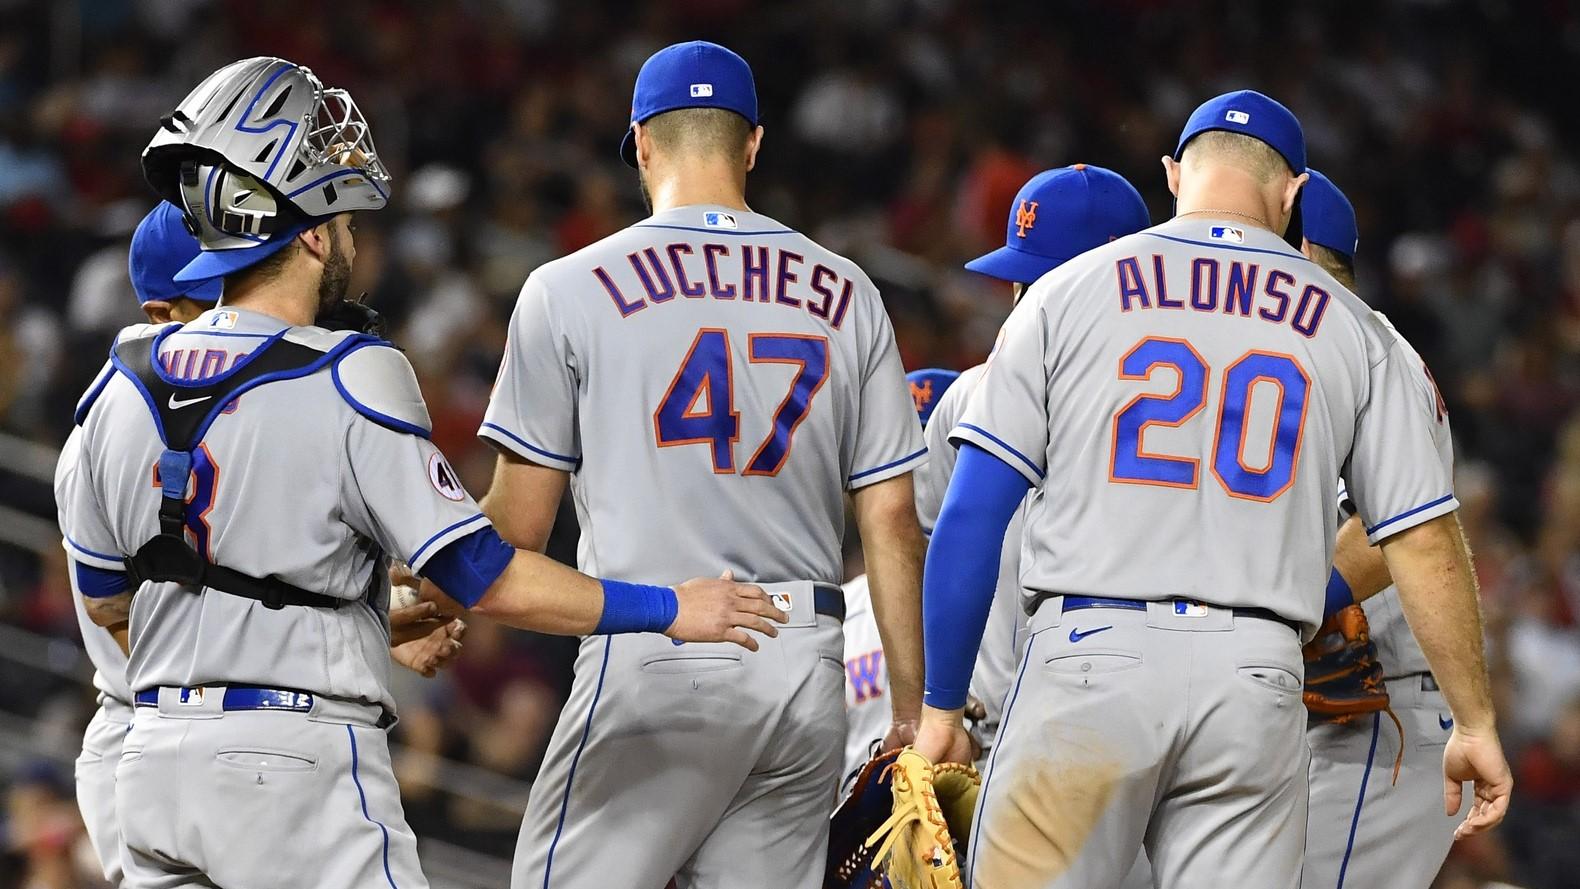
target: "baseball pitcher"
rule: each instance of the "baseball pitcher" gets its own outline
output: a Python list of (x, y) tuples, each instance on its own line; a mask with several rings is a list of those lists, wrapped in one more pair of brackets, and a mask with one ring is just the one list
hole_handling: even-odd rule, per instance
[(1021, 581), (1031, 618), (1028, 647), (1009, 697), (969, 843), (978, 889), (1116, 886), (1144, 846), (1158, 886), (1299, 886), (1307, 799), (1301, 643), (1320, 622), (1336, 524), (1337, 481), (1342, 474), (1372, 540), (1381, 542), (1404, 604), (1457, 720), (1444, 768), (1452, 777), (1476, 780), (1477, 798), (1466, 824), (1470, 833), (1495, 825), (1506, 809), (1510, 781), (1493, 722), (1471, 569), (1453, 512), (1457, 505), (1433, 441), (1435, 406), (1427, 381), (1365, 305), (1285, 242), (1307, 175), (1300, 124), (1282, 104), (1246, 90), (1211, 99), (1193, 113), (1165, 167), (1178, 207), (1174, 220), (1085, 253), (1035, 283), (1014, 313), (954, 436), (962, 450), (931, 543), (926, 579), (927, 703), (916, 749), (936, 762), (968, 756), (959, 714), (988, 608), (1003, 529), (1031, 487)]
[(820, 881), (844, 742), (841, 545), (847, 492), (852, 496), (892, 690), (890, 747), (907, 738), (920, 703), (919, 580), (924, 541), (916, 520), (910, 473), (927, 458), (887, 318), (875, 287), (856, 265), (745, 205), (745, 181), (762, 140), (751, 70), (738, 55), (713, 43), (671, 45), (652, 56), (639, 72), (622, 157), (638, 170), (653, 216), (531, 274), (516, 305), (500, 376), (480, 433), (502, 452), (485, 507), (506, 538), (528, 548), (541, 548), (567, 483), (579, 514), (581, 568), (640, 586), (698, 565), (762, 583), (791, 616), (788, 624), (756, 653), (709, 645), (677, 645), (657, 634), (583, 639), (573, 685), (525, 813), (514, 870), (516, 889), (662, 885), (673, 876), (680, 887), (815, 887)]
[[(184, 325), (136, 325), (120, 333), (108, 363), (77, 407), (78, 446), (58, 491), (61, 523), (90, 619), (131, 641), (126, 677), (136, 713), (116, 771), (116, 808), (140, 816), (121, 820), (126, 887), (426, 885), (400, 806), (384, 732), (395, 718), (389, 688), (387, 553), (395, 553), (457, 600), (513, 624), (555, 632), (662, 630), (683, 639), (751, 642), (741, 626), (774, 633), (763, 615), (778, 615), (759, 589), (714, 580), (630, 593), (503, 544), (427, 437), (428, 417), (409, 366), (399, 352), (371, 334), (314, 326), (315, 318), (339, 313), (355, 255), (351, 213), (384, 206), (389, 180), (351, 96), (325, 87), (306, 69), (280, 59), (255, 57), (215, 71), (166, 118), (142, 159), (149, 184), (181, 209), (204, 249), (173, 278), (186, 287), (223, 278), (224, 303)], [(639, 628), (622, 619), (638, 601), (650, 610)]]

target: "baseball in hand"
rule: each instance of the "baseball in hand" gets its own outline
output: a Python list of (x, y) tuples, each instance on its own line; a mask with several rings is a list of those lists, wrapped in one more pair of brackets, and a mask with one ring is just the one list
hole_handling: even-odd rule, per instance
[(391, 587), (389, 606), (391, 610), (398, 610), (418, 604), (420, 600), (419, 588), (414, 585), (398, 584)]

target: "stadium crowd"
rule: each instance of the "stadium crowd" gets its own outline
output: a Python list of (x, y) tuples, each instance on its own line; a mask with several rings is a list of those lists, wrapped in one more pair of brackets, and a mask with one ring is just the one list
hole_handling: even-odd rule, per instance
[[(1313, 162), (1350, 194), (1360, 216), (1360, 294), (1387, 314), (1426, 357), (1448, 401), (1456, 435), (1461, 514), (1476, 552), (1506, 742), (1517, 771), (1518, 798), (1503, 829), (1457, 847), (1438, 885), (1463, 889), (1502, 881), (1538, 889), (1574, 886), (1580, 864), (1580, 524), (1580, 122), (1562, 85), (1580, 82), (1580, 8), (1563, 0), (1177, 4), (1156, 0), (970, 3), (965, 0), (652, 1), (463, 0), (457, 3), (180, 0), (0, 0), (0, 432), (56, 447), (66, 437), (73, 401), (99, 366), (113, 331), (140, 318), (125, 272), (129, 232), (152, 202), (136, 161), (156, 121), (205, 73), (234, 58), (268, 53), (303, 63), (358, 98), (397, 186), (389, 209), (359, 221), (355, 288), (369, 291), (417, 369), (435, 420), (435, 438), (476, 494), (486, 489), (494, 454), (475, 438), (518, 287), (535, 266), (595, 241), (643, 215), (634, 175), (615, 158), (636, 67), (668, 41), (702, 36), (732, 46), (755, 65), (768, 137), (750, 187), (754, 207), (857, 259), (881, 284), (907, 367), (965, 367), (984, 356), (1009, 305), (1008, 290), (962, 270), (959, 263), (1001, 238), (1010, 197), (1033, 171), (1080, 161), (1112, 167), (1138, 185), (1158, 222), (1172, 210), (1158, 160), (1198, 100), (1246, 85), (1282, 98), (1303, 120)], [(567, 686), (572, 645), (477, 622), (456, 665), (435, 681), (404, 677), (398, 741), (530, 782)], [(42, 761), (0, 777), (0, 887), (86, 887), (69, 772)], [(518, 822), (511, 812), (451, 793), (429, 759), (414, 754), (399, 765), (415, 831), (508, 857)], [(77, 637), (60, 550), (0, 548), (0, 621), (65, 640)], [(92, 705), (81, 687), (0, 676), (0, 710), (34, 718), (71, 750)], [(52, 519), (49, 487), (0, 469), (4, 502)], [(564, 512), (551, 551), (571, 556), (574, 520)]]

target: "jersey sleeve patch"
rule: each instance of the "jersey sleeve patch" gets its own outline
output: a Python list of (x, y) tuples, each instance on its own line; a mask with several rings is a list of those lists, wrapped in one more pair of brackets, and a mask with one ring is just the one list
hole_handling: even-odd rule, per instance
[(432, 424), (413, 369), (403, 354), (391, 346), (376, 343), (354, 347), (332, 367), (332, 377), (336, 388), (351, 407), (374, 422), (391, 429), (425, 438), (430, 438)]

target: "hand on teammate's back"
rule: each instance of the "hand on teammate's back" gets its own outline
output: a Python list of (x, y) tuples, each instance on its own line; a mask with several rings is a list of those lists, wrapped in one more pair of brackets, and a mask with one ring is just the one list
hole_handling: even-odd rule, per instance
[(745, 630), (750, 629), (771, 637), (777, 636), (777, 628), (768, 620), (788, 621), (789, 615), (775, 608), (764, 591), (756, 585), (733, 582), (731, 572), (727, 571), (719, 579), (696, 578), (675, 586), (678, 608), (675, 619), (663, 633), (673, 639), (691, 642), (732, 642), (751, 651), (758, 651), (758, 642)]
[(1475, 735), (1456, 725), (1444, 751), (1445, 811), (1449, 817), (1457, 815), (1462, 807), (1462, 782), (1473, 781), (1473, 798), (1467, 817), (1455, 832), (1455, 840), (1483, 832), (1499, 824), (1506, 814), (1513, 786), (1513, 778), (1496, 731)]

